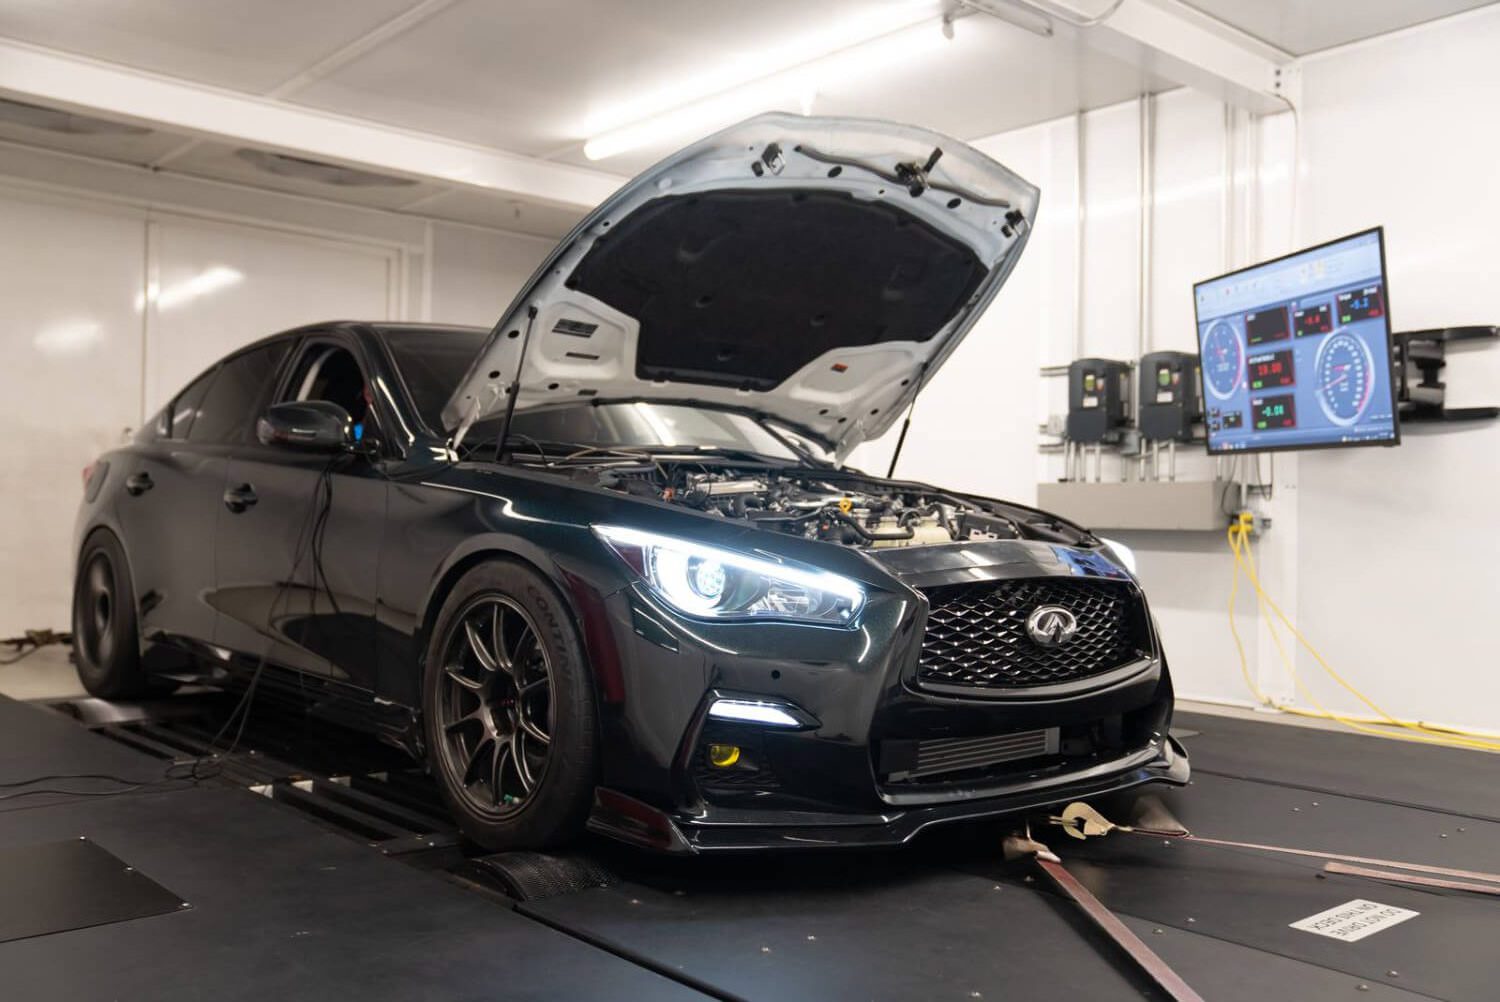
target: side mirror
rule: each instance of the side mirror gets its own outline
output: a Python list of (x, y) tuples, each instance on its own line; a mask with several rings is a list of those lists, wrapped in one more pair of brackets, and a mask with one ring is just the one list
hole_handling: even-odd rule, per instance
[(277, 446), (311, 452), (338, 452), (349, 448), (355, 443), (351, 416), (340, 406), (332, 402), (320, 401), (288, 402), (272, 405), (257, 421), (257, 438), (265, 445)]

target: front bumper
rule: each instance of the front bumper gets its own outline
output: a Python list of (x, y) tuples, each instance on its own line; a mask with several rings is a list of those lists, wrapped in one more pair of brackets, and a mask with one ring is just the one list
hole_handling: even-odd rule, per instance
[[(952, 580), (1100, 576), (1100, 570), (1067, 548), (1013, 543), (945, 549), (948, 554), (920, 555), (929, 566), (899, 566), (885, 590), (873, 590), (857, 629), (821, 629), (779, 624), (709, 624), (679, 619), (641, 587), (628, 587), (605, 598), (610, 637), (618, 649), (618, 676), (600, 710), (607, 748), (600, 793), (590, 823), (593, 830), (657, 849), (688, 852), (779, 847), (901, 844), (933, 824), (1013, 814), (1156, 782), (1184, 784), (1189, 771), (1185, 753), (1168, 738), (1173, 696), (1165, 659), (1138, 589), (1120, 572), (1116, 584), (1130, 588), (1147, 623), (1137, 660), (1102, 674), (1052, 685), (958, 693), (916, 678), (928, 613), (925, 588)], [(898, 762), (902, 751), (1017, 738), (1045, 734), (1046, 751), (991, 767), (925, 775)], [(767, 699), (805, 716), (804, 726), (781, 728), (713, 720), (707, 710), (719, 698)], [(714, 773), (705, 754), (715, 743), (735, 746), (743, 761), (731, 771)], [(962, 567), (930, 566), (966, 551)]]
[(807, 811), (710, 808), (695, 816), (672, 815), (615, 791), (599, 790), (588, 825), (591, 830), (650, 849), (689, 854), (736, 851), (854, 847), (889, 847), (904, 844), (931, 826), (1017, 815), (1076, 800), (1085, 800), (1153, 783), (1181, 786), (1189, 782), (1190, 768), (1186, 751), (1169, 735), (1145, 749), (1083, 771), (1067, 773), (1041, 781), (1030, 780), (980, 796), (873, 814), (848, 814)]

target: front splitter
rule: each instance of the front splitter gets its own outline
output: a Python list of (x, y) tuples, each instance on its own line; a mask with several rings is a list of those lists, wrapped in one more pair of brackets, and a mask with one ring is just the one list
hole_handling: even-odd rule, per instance
[(763, 811), (716, 812), (712, 820), (671, 815), (634, 798), (609, 790), (598, 790), (588, 825), (590, 830), (649, 849), (675, 853), (714, 853), (791, 849), (891, 847), (905, 844), (930, 827), (1021, 814), (1077, 800), (1085, 800), (1149, 784), (1187, 785), (1191, 770), (1185, 750), (1169, 736), (1161, 750), (1148, 761), (1107, 775), (1011, 794), (953, 801), (874, 814), (848, 814)]

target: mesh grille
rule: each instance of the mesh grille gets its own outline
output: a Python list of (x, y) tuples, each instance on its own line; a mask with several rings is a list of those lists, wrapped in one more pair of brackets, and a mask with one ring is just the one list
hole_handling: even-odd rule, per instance
[[(942, 586), (924, 589), (931, 606), (916, 677), (922, 682), (992, 689), (1038, 686), (1075, 680), (1118, 668), (1138, 658), (1146, 645), (1142, 609), (1130, 586), (1120, 582), (1060, 578), (1004, 581)], [(1058, 647), (1044, 649), (1027, 635), (1026, 619), (1036, 607), (1053, 603), (1068, 609), (1079, 621), (1075, 637)]]

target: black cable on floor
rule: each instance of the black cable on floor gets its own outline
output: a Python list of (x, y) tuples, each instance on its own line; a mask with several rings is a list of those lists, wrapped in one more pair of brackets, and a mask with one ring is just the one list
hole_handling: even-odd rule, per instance
[(0, 666), (6, 666), (14, 664), (20, 661), (42, 649), (40, 646), (22, 650), (17, 654), (13, 656), (5, 658), (0, 658)]
[(12, 647), (17, 653), (10, 657), (0, 658), (0, 666), (4, 666), (14, 664), (48, 646), (70, 644), (72, 639), (70, 634), (49, 629), (26, 630), (24, 635), (0, 641), (0, 645)]

